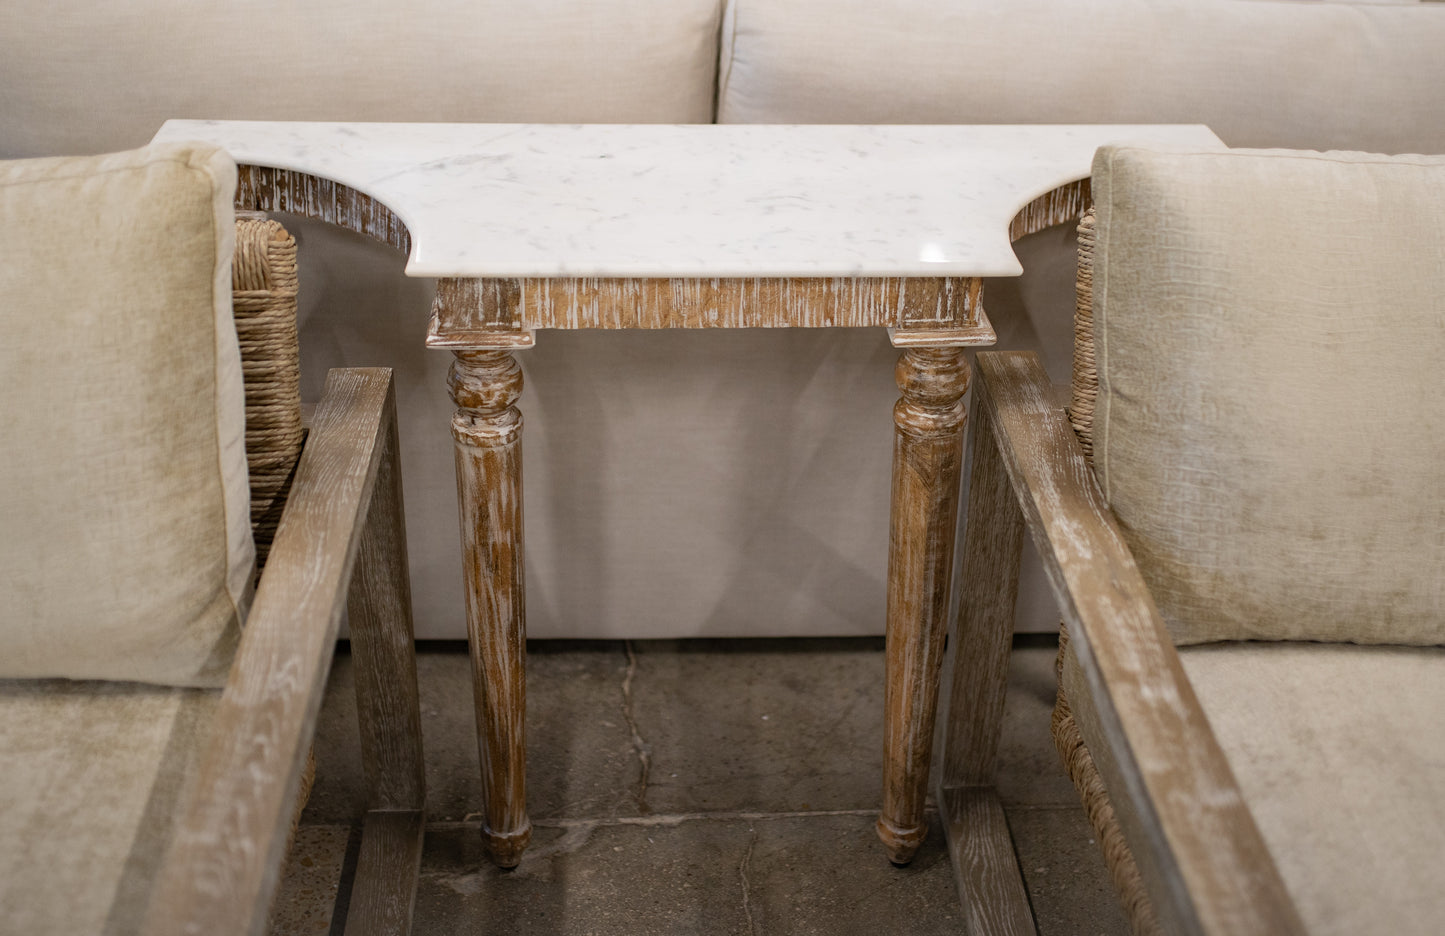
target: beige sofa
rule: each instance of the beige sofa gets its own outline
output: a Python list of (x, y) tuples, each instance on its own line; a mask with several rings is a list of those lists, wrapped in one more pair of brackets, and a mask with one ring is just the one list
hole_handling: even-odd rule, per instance
[[(898, 0), (885, 4), (838, 0), (555, 0), (522, 6), (496, 0), (214, 5), (148, 0), (118, 6), (74, 1), (0, 7), (0, 157), (116, 149), (145, 142), (166, 117), (394, 120), (656, 122), (1206, 122), (1229, 144), (1445, 153), (1445, 5), (1310, 3), (1291, 0), (1097, 0), (1075, 3)], [(529, 633), (539, 637), (870, 634), (883, 630), (893, 352), (881, 332), (821, 331), (709, 333), (544, 333), (524, 355)], [(382, 364), (396, 368), (418, 636), (465, 635), (444, 354), (421, 346), (432, 285), (401, 276), (402, 258), (357, 237), (290, 219), (303, 245), (302, 343), (305, 390), (314, 398), (328, 366)], [(1073, 235), (1061, 227), (1019, 243), (1025, 277), (988, 283), (984, 297), (1004, 347), (1039, 349), (1055, 381), (1068, 375)], [(1019, 627), (1048, 630), (1057, 619), (1035, 563), (1025, 562)]]

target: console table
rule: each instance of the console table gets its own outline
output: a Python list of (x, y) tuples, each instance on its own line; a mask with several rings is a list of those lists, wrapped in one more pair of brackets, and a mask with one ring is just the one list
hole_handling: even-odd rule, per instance
[[(885, 768), (879, 833), (895, 863), (909, 860), (927, 831), (923, 813), (950, 593), (969, 370), (963, 349), (995, 341), (981, 304), (981, 279), (1022, 273), (1009, 244), (1020, 235), (1075, 219), (1089, 202), (1087, 178), (1095, 148), (1109, 142), (1218, 147), (1214, 134), (1198, 126), (619, 126), (293, 123), (170, 121), (155, 139), (209, 141), (225, 147), (241, 165), (237, 206), (309, 215), (377, 238), (409, 254), (407, 275), (438, 279), (426, 345), (455, 353), (450, 379), (469, 627), (485, 800), (485, 837), (498, 865), (516, 865), (531, 835), (525, 806), (523, 537), (520, 462), (522, 374), (513, 352), (533, 346), (537, 330), (595, 328), (878, 327), (899, 347), (888, 580)], [(1002, 702), (1005, 643), (991, 651), (969, 648), (956, 661), (982, 697)], [(980, 740), (973, 788), (990, 786), (995, 738)], [(986, 801), (979, 826), (1009, 843), (996, 797)]]

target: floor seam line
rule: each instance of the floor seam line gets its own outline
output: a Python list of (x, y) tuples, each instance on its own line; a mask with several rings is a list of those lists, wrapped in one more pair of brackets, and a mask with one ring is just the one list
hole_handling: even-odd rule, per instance
[[(871, 817), (877, 815), (877, 808), (829, 810), (765, 811), (696, 812), (615, 817), (532, 819), (533, 826), (539, 828), (571, 829), (581, 827), (627, 826), (667, 826), (696, 821), (774, 821), (792, 819), (843, 817)], [(472, 813), (459, 820), (440, 820), (429, 822), (430, 827), (467, 827), (481, 825), (481, 814)], [(924, 810), (927, 815), (937, 816), (937, 809), (931, 805)]]

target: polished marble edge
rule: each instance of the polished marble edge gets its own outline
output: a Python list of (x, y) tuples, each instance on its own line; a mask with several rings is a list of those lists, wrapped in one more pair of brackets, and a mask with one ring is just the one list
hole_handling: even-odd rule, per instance
[(1087, 176), (1098, 145), (1120, 143), (1215, 150), (1224, 145), (1201, 125), (982, 125), (972, 126), (405, 124), (169, 120), (154, 141), (202, 141), (220, 145), (240, 163), (297, 171), (342, 183), (381, 201), (401, 219), (413, 238), (406, 273), (420, 277), (665, 277), (669, 278), (906, 276), (953, 277), (1013, 276), (1023, 272), (1009, 242), (1009, 222), (1032, 199)]

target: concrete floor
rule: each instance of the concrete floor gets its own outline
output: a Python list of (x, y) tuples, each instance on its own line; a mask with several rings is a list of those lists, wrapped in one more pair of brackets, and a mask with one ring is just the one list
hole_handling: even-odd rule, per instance
[[(569, 936), (624, 934), (815, 934), (962, 933), (963, 925), (939, 821), (910, 866), (890, 866), (873, 834), (881, 772), (883, 661), (881, 639), (752, 641), (538, 642), (528, 648), (529, 805), (535, 828), (531, 846), (517, 869), (501, 873), (484, 860), (476, 812), (480, 797), (467, 656), (461, 644), (424, 644), (418, 658), (429, 788), (429, 824), (413, 932)], [(1049, 737), (1055, 646), (1051, 641), (1022, 637), (1012, 657), (999, 787), (1041, 935), (1127, 933), (1075, 792), (1060, 768)], [(341, 934), (364, 808), (350, 661), (343, 651), (333, 668), (316, 741), (318, 777), (285, 871), (273, 916), (273, 934)]]

